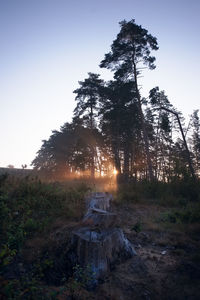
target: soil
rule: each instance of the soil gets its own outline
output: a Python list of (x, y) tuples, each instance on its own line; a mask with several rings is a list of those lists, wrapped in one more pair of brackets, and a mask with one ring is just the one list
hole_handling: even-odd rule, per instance
[[(109, 275), (103, 284), (98, 287), (97, 292), (96, 299), (114, 299), (118, 300), (145, 299), (200, 299), (200, 293), (199, 289), (200, 283), (200, 258), (199, 251), (200, 247), (199, 225), (188, 228), (184, 231), (176, 226), (172, 229), (167, 226), (163, 227), (157, 220), (160, 214), (166, 211), (166, 209), (154, 206), (134, 205), (117, 208), (119, 216), (120, 224), (129, 240), (131, 241), (137, 251), (137, 255), (124, 263), (117, 266)], [(134, 225), (140, 224), (140, 228)]]
[[(75, 287), (67, 283), (63, 284), (53, 276), (51, 271), (51, 277), (48, 282), (48, 273), (46, 279), (49, 291), (59, 291), (63, 289), (63, 292), (58, 295), (56, 299), (62, 300), (67, 299), (82, 299), (108, 300), (161, 299), (166, 300), (200, 299), (200, 252), (199, 254), (200, 245), (199, 224), (190, 225), (168, 224), (160, 222), (160, 216), (167, 211), (167, 208), (160, 207), (152, 205), (141, 205), (118, 205), (114, 207), (114, 211), (118, 213), (118, 226), (122, 228), (126, 236), (132, 243), (137, 253), (134, 257), (116, 266), (98, 285), (94, 290), (89, 291), (81, 287)], [(63, 271), (63, 267), (67, 267), (66, 262), (62, 260), (67, 250), (70, 233), (79, 223), (67, 224), (65, 220), (58, 220), (56, 224), (52, 225), (48, 239), (40, 237), (27, 243), (23, 253), (24, 265), (29, 264), (37, 258), (35, 257), (45, 249), (54, 255), (61, 269), (53, 270), (54, 273)]]

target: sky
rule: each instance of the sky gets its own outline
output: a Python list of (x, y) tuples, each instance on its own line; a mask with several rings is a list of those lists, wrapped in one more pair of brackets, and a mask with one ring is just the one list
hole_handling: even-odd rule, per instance
[(5, 167), (11, 164), (17, 168), (24, 164), (30, 165), (41, 145), (43, 140), (47, 140), (51, 134), (52, 130), (58, 130), (66, 122), (70, 122), (76, 105), (73, 92), (79, 86), (78, 81), (84, 80), (89, 72), (100, 73), (105, 80), (110, 78), (110, 72), (99, 68), (99, 64), (109, 50), (112, 43), (120, 29), (119, 22), (125, 19), (128, 20), (135, 19), (136, 23), (147, 29), (158, 40), (159, 50), (154, 53), (156, 57), (156, 69), (152, 71), (145, 71), (140, 81), (142, 96), (147, 97), (149, 90), (156, 86), (165, 91), (170, 101), (187, 119), (194, 109), (200, 108), (199, 84), (200, 74), (200, 0), (70, 0), (0, 0), (0, 142), (0, 167)]

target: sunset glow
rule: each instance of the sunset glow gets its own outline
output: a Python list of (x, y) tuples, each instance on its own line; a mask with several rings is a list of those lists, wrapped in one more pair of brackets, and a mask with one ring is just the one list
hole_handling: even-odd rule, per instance
[(118, 173), (118, 172), (115, 168), (113, 171), (113, 175), (117, 175)]

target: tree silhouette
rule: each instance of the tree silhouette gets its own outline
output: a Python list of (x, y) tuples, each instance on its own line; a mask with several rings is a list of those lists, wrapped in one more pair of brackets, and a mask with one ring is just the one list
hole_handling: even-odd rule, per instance
[(122, 172), (124, 178), (128, 178), (131, 173), (131, 166), (130, 161), (133, 148), (133, 142), (136, 141), (136, 132), (140, 131), (141, 126), (140, 124), (140, 120), (138, 117), (138, 111), (137, 104), (135, 98), (135, 90), (133, 85), (131, 81), (123, 82), (125, 81), (115, 80), (107, 83), (104, 89), (103, 101), (101, 103), (101, 108), (99, 113), (100, 117), (100, 127), (105, 138), (106, 143), (110, 147), (115, 166), (115, 167), (120, 177)]
[(76, 97), (77, 105), (74, 111), (74, 113), (75, 117), (79, 116), (77, 117), (83, 116), (83, 119), (90, 130), (91, 136), (91, 145), (90, 143), (92, 155), (91, 158), (91, 177), (94, 178), (95, 174), (95, 158), (96, 154), (95, 143), (95, 135), (96, 131), (95, 130), (96, 126), (95, 122), (95, 118), (97, 115), (96, 113), (97, 111), (100, 98), (100, 89), (103, 84), (103, 80), (99, 79), (100, 75), (92, 73), (88, 73), (89, 77), (83, 81), (79, 82), (80, 87), (73, 92), (78, 95), (76, 95)]
[(93, 178), (98, 174), (108, 174), (113, 167), (118, 171), (118, 181), (126, 182), (130, 180), (156, 180), (168, 182), (178, 178), (186, 178), (191, 174), (193, 178), (199, 174), (200, 162), (200, 125), (198, 111), (194, 111), (191, 120), (191, 130), (190, 137), (186, 139), (181, 114), (174, 109), (164, 91), (160, 91), (158, 87), (151, 89), (147, 99), (141, 98), (138, 80), (143, 68), (155, 69), (155, 57), (150, 54), (154, 50), (158, 50), (157, 40), (147, 30), (136, 24), (134, 19), (128, 22), (124, 20), (120, 24), (120, 31), (111, 46), (111, 50), (100, 63), (100, 67), (111, 69), (114, 73), (114, 79), (107, 82), (100, 78), (99, 74), (89, 73), (87, 78), (79, 82), (79, 86), (75, 91), (77, 104), (74, 110), (74, 117), (71, 123), (65, 123), (58, 131), (54, 131), (48, 140), (44, 140), (42, 146), (32, 164), (36, 170), (40, 171), (46, 178), (63, 180), (69, 176), (88, 174)]
[(117, 37), (113, 42), (111, 46), (111, 51), (105, 55), (105, 59), (101, 62), (100, 67), (108, 68), (114, 71), (115, 73), (114, 77), (123, 79), (125, 81), (129, 79), (133, 81), (135, 86), (137, 97), (138, 104), (138, 108), (142, 125), (143, 135), (144, 140), (145, 144), (146, 153), (149, 175), (150, 180), (153, 180), (153, 173), (151, 160), (150, 156), (149, 145), (147, 130), (145, 124), (144, 116), (142, 108), (142, 101), (139, 89), (138, 82), (138, 75), (140, 74), (141, 66), (146, 65), (150, 70), (155, 68), (154, 61), (155, 63), (155, 57), (150, 55), (152, 50), (158, 50), (158, 47), (156, 38), (149, 34), (147, 30), (136, 24), (134, 19), (128, 22), (124, 20), (125, 21), (120, 22), (121, 29)]

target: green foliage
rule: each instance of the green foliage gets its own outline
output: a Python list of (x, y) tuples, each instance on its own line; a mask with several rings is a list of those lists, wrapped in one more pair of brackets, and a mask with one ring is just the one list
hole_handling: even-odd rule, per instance
[(181, 224), (187, 224), (196, 223), (200, 221), (200, 206), (199, 204), (197, 205), (189, 205), (184, 208), (182, 208), (178, 210), (171, 211), (162, 215), (161, 217), (161, 221), (166, 222)]
[(141, 232), (142, 230), (142, 225), (141, 221), (137, 221), (133, 227), (130, 229), (133, 230), (137, 233)]
[(117, 202), (129, 202), (135, 203), (140, 202), (147, 202), (150, 204), (158, 204), (164, 206), (186, 206), (188, 202), (200, 202), (200, 183), (197, 181), (195, 182), (189, 179), (187, 180), (177, 180), (170, 183), (158, 182), (146, 182), (148, 181), (135, 182), (128, 184), (121, 184), (118, 189), (117, 198)]
[(88, 189), (87, 184), (82, 184), (75, 189), (72, 187), (66, 187), (63, 185), (54, 183), (52, 184), (42, 183), (38, 180), (34, 180), (27, 178), (20, 180), (9, 177), (3, 182), (1, 177), (0, 196), (0, 233), (2, 241), (8, 243), (11, 248), (16, 248), (17, 250), (27, 237), (33, 236), (35, 232), (39, 232), (44, 230), (53, 218), (62, 215), (66, 215), (73, 218), (74, 217), (79, 216), (83, 198)]
[(127, 189), (123, 189), (121, 186), (119, 192), (118, 190), (117, 198), (117, 202), (122, 203), (132, 203), (130, 202), (134, 203), (137, 203), (138, 201), (138, 194), (136, 190), (128, 188)]
[(95, 277), (95, 272), (93, 270), (91, 265), (88, 265), (84, 267), (81, 267), (81, 266), (77, 264), (74, 268), (74, 273), (73, 277), (75, 281), (75, 282), (79, 283), (82, 287), (86, 288), (90, 288), (93, 284), (94, 286), (96, 279), (95, 281), (94, 275)]
[[(18, 268), (17, 264), (20, 259), (25, 242), (29, 239), (39, 234), (45, 234), (52, 222), (58, 217), (66, 217), (69, 221), (80, 219), (83, 213), (84, 202), (83, 198), (88, 189), (87, 185), (83, 183), (79, 184), (77, 183), (75, 187), (57, 183), (43, 183), (36, 179), (34, 180), (29, 178), (19, 179), (12, 177), (4, 177), (0, 176), (0, 277), (3, 278), (4, 274), (12, 269), (13, 265)], [(46, 254), (37, 258), (36, 262), (31, 266), (26, 278), (18, 277), (14, 280), (5, 280), (3, 286), (0, 291), (8, 299), (55, 299), (54, 294), (46, 296), (46, 292), (43, 287), (40, 287), (40, 281), (44, 279), (49, 274), (54, 271), (54, 263), (53, 256)]]
[(7, 246), (9, 245), (3, 244), (0, 252), (0, 266), (4, 267), (5, 266), (12, 262), (12, 261), (16, 254), (16, 249), (12, 249), (12, 250)]
[(111, 51), (105, 55), (105, 59), (101, 62), (100, 67), (109, 68), (116, 71), (115, 73), (115, 77), (119, 77), (121, 78), (131, 76), (134, 70), (134, 64), (141, 62), (149, 67), (150, 70), (155, 68), (154, 62), (156, 57), (151, 56), (151, 50), (158, 50), (157, 39), (150, 34), (149, 34), (147, 30), (136, 24), (134, 19), (128, 22), (125, 20), (120, 23), (121, 29), (117, 37), (113, 42), (111, 47)]
[(48, 299), (44, 289), (44, 288), (40, 286), (38, 281), (33, 278), (32, 279), (28, 279), (24, 277), (24, 278), (9, 280), (5, 286), (3, 288), (3, 294), (5, 298), (9, 300), (18, 299), (22, 299), (29, 300), (34, 299), (43, 300)]
[(37, 261), (38, 262), (35, 262), (33, 270), (34, 277), (38, 279), (39, 280), (44, 278), (46, 273), (53, 271), (54, 263), (53, 259), (52, 258), (48, 256), (48, 252), (46, 255), (47, 255), (46, 257), (42, 258), (39, 257)]

